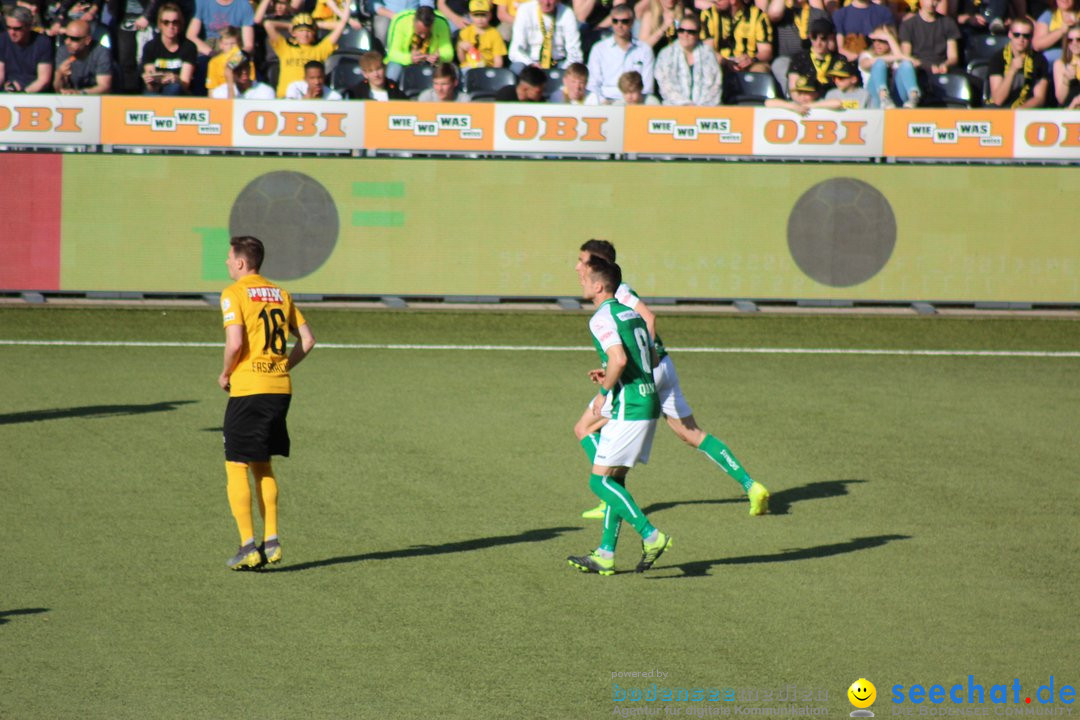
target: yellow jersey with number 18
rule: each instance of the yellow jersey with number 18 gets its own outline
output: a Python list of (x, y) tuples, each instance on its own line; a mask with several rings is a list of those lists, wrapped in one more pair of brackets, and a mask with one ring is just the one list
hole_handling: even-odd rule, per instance
[(287, 364), (290, 334), (295, 333), (305, 320), (287, 292), (260, 275), (254, 274), (242, 278), (224, 290), (221, 295), (221, 306), (224, 326), (239, 325), (244, 327), (244, 344), (238, 361), (230, 378), (230, 396), (234, 397), (261, 394), (291, 394), (291, 384)]

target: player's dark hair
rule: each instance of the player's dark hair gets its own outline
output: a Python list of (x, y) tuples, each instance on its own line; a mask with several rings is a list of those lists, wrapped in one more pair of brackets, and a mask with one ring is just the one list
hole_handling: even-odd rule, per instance
[(580, 247), (580, 251), (588, 252), (592, 256), (598, 256), (609, 262), (614, 263), (616, 259), (616, 251), (614, 246), (610, 241), (599, 239), (590, 239)]
[(435, 13), (433, 8), (425, 5), (418, 8), (415, 12), (414, 19), (425, 27), (432, 27), (435, 19)]
[(523, 83), (535, 87), (544, 87), (547, 81), (547, 75), (541, 68), (530, 65), (522, 69), (518, 79), (519, 83)]
[(320, 69), (325, 76), (325, 66), (323, 62), (316, 60), (312, 60), (305, 63), (304, 68), (304, 73), (311, 69), (316, 68)]
[(597, 255), (592, 255), (586, 264), (592, 278), (602, 282), (605, 292), (613, 294), (622, 282), (621, 269), (618, 264), (608, 261)]
[(265, 255), (265, 251), (263, 243), (257, 238), (250, 236), (236, 236), (231, 238), (230, 242), (234, 255), (242, 258), (257, 272), (261, 268)]

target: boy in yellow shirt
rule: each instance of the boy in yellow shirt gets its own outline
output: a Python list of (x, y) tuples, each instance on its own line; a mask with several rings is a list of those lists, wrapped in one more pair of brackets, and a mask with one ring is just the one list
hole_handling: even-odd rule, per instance
[(299, 13), (291, 19), (291, 40), (284, 37), (280, 32), (286, 25), (285, 21), (267, 19), (263, 21), (270, 0), (261, 0), (255, 14), (255, 22), (263, 22), (270, 45), (279, 59), (279, 74), (277, 88), (277, 98), (284, 98), (287, 87), (293, 82), (304, 79), (304, 66), (313, 59), (324, 63), (337, 48), (337, 44), (349, 20), (349, 3), (345, 3), (344, 9), (338, 8), (336, 4), (328, 3), (332, 10), (339, 13), (339, 19), (332, 31), (316, 44), (317, 31), (315, 19), (308, 13)]
[(460, 67), (464, 69), (479, 67), (495, 67), (500, 68), (504, 66), (507, 53), (507, 48), (501, 35), (497, 29), (491, 27), (491, 0), (470, 0), (469, 7), (472, 24), (467, 26), (460, 31), (457, 47), (457, 55)]

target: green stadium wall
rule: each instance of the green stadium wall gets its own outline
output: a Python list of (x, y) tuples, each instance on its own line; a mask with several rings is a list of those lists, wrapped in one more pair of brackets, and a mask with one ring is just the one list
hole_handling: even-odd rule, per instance
[(267, 273), (297, 294), (352, 295), (559, 297), (580, 295), (573, 268), (577, 247), (589, 237), (608, 238), (616, 244), (628, 279), (642, 295), (666, 297), (882, 301), (1075, 303), (1080, 300), (1080, 245), (1075, 236), (1080, 167), (576, 161), (17, 154), (0, 155), (1, 201), (5, 222), (0, 290), (193, 293), (219, 291), (228, 280), (223, 263), (231, 232), (261, 235), (268, 247)]

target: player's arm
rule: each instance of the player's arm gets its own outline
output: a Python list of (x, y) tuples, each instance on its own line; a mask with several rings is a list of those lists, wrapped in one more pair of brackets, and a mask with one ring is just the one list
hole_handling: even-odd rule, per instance
[(233, 324), (225, 327), (226, 337), (223, 362), (223, 370), (218, 380), (220, 388), (227, 392), (230, 388), (230, 377), (240, 357), (243, 348), (244, 338), (244, 329), (242, 324)]
[(621, 343), (606, 349), (608, 359), (606, 369), (600, 381), (601, 389), (594, 399), (592, 406), (593, 414), (600, 417), (606, 396), (615, 387), (627, 364), (628, 359)]
[(315, 345), (315, 339), (308, 323), (304, 323), (299, 326), (295, 333), (300, 340), (294, 346), (290, 354), (288, 361), (288, 367), (290, 371), (297, 366), (311, 351)]

